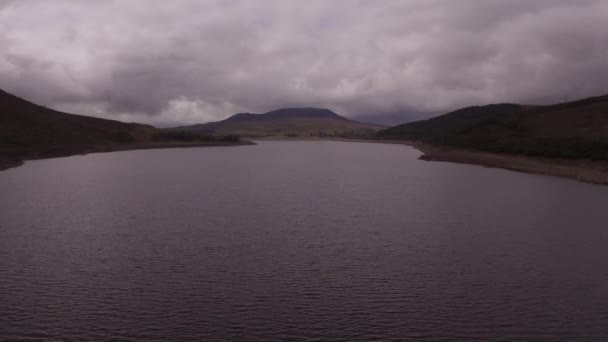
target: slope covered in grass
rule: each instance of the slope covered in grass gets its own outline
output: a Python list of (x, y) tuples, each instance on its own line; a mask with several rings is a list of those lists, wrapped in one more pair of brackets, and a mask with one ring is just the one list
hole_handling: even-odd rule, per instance
[(425, 142), (434, 144), (493, 152), (557, 158), (608, 160), (608, 96), (601, 96), (577, 101), (547, 106), (525, 106), (513, 104), (500, 104), (465, 108), (438, 117), (397, 126), (378, 132), (378, 137), (388, 139), (399, 139)]

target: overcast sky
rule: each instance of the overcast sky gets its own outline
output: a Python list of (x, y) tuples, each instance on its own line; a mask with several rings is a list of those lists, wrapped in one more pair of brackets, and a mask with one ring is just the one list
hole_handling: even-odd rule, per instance
[(439, 113), (468, 105), (498, 102), (549, 103), (608, 93), (608, 0), (312, 0), (112, 0), (98, 1), (70, 0), (0, 0), (0, 88), (56, 109), (82, 114), (162, 125), (203, 122), (221, 119), (238, 112), (262, 112), (282, 107), (308, 106), (325, 107), (349, 117), (405, 112)]

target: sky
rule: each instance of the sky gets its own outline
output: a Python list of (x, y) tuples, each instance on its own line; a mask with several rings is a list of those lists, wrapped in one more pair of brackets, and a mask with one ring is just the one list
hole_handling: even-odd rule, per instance
[(466, 106), (505, 102), (548, 104), (608, 93), (608, 1), (602, 0), (266, 0), (0, 0), (0, 88), (48, 107), (79, 114), (167, 126), (220, 120), (239, 112), (263, 112), (285, 107), (325, 107), (350, 118), (381, 121), (389, 117), (401, 121), (443, 113)]

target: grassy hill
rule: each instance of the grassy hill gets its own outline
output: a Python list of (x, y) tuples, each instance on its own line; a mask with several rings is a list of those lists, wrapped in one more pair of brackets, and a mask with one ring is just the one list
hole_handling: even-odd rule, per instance
[(64, 113), (40, 106), (0, 90), (0, 170), (21, 164), (23, 160), (51, 157), (65, 156), (93, 152), (147, 148), (176, 147), (200, 145), (236, 144), (240, 143), (236, 137), (219, 137), (200, 134), (177, 135), (164, 133), (152, 126), (134, 123), (125, 123), (117, 121)]
[(327, 109), (309, 108), (286, 108), (262, 114), (240, 113), (222, 121), (168, 129), (168, 131), (181, 131), (202, 133), (218, 135), (235, 135), (247, 137), (268, 137), (272, 136), (297, 137), (361, 137), (370, 136), (384, 127), (378, 125), (368, 124), (353, 121), (339, 115)]
[(59, 112), (32, 103), (0, 90), (0, 149), (17, 148), (35, 148), (55, 146), (80, 145), (107, 143), (120, 143), (144, 141), (149, 141), (156, 130), (153, 126), (131, 123), (127, 123)]
[(397, 126), (378, 132), (377, 137), (385, 139), (398, 139), (418, 141), (434, 144), (492, 152), (554, 158), (608, 160), (608, 96), (601, 96), (577, 101), (547, 106), (528, 106), (513, 104), (499, 104), (464, 108), (438, 117)]

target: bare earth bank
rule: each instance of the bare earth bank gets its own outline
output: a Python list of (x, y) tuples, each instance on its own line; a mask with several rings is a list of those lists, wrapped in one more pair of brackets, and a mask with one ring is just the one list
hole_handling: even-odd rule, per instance
[(88, 154), (93, 153), (102, 153), (120, 151), (152, 149), (177, 148), (214, 147), (222, 147), (250, 145), (255, 145), (255, 143), (249, 141), (231, 142), (221, 142), (158, 142), (106, 145), (67, 146), (58, 146), (41, 149), (5, 150), (0, 150), (0, 171), (23, 165), (25, 160), (32, 160), (54, 158)]
[(608, 185), (608, 162), (602, 161), (557, 159), (531, 157), (516, 155), (499, 154), (475, 151), (418, 143), (411, 143), (412, 146), (424, 153), (419, 159), (427, 161), (440, 161), (478, 165), (486, 167), (502, 168), (522, 172), (548, 175), (575, 179), (585, 182)]

